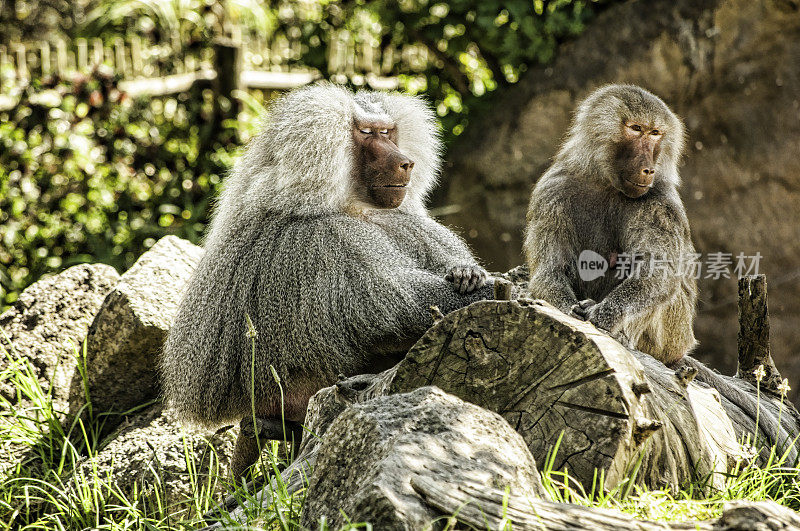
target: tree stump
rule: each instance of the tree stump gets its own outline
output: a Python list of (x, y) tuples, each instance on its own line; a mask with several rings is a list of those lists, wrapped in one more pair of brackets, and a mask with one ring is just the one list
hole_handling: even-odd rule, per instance
[(770, 328), (767, 301), (767, 292), (766, 275), (744, 276), (738, 280), (738, 307), (739, 329), (737, 338), (738, 352), (737, 376), (757, 386), (757, 378), (755, 374), (759, 366), (763, 367), (764, 374), (761, 378), (760, 387), (765, 390), (775, 395), (779, 395), (779, 387), (782, 380), (770, 354), (769, 341)]

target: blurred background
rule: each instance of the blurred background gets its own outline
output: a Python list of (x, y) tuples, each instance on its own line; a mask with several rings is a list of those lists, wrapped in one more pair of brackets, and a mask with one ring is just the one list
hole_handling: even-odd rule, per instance
[[(522, 262), (521, 239), (529, 191), (555, 152), (577, 101), (606, 82), (634, 82), (660, 95), (685, 121), (688, 133), (682, 192), (699, 252), (759, 255), (770, 291), (773, 357), (794, 388), (800, 383), (800, 191), (800, 0), (551, 0), (358, 1), (318, 0), (261, 2), (252, 0), (0, 0), (0, 311), (14, 303), (21, 291), (43, 275), (83, 262), (105, 262), (122, 271), (159, 238), (170, 233), (198, 242), (204, 230), (211, 202), (239, 150), (258, 129), (258, 117), (274, 95), (321, 78), (356, 87), (400, 90), (427, 95), (440, 118), (447, 147), (445, 174), (432, 202), (432, 214), (462, 234), (490, 269), (505, 270)], [(727, 374), (736, 367), (736, 278), (732, 278), (702, 278), (697, 335), (701, 342), (697, 356)]]

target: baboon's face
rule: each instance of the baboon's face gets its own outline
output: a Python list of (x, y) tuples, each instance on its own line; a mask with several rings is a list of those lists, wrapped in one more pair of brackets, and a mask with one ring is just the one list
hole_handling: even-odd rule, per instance
[(619, 141), (616, 145), (616, 150), (614, 162), (616, 171), (617, 181), (614, 186), (627, 197), (636, 198), (643, 196), (653, 187), (656, 177), (656, 164), (660, 151), (661, 142), (664, 135), (662, 129), (655, 124), (649, 123), (643, 120), (626, 120), (622, 125)]
[(357, 122), (353, 126), (354, 152), (354, 178), (357, 184), (356, 188), (361, 200), (379, 208), (396, 208), (400, 206), (405, 197), (414, 163), (400, 151), (397, 145), (398, 133), (394, 124), (379, 121)]

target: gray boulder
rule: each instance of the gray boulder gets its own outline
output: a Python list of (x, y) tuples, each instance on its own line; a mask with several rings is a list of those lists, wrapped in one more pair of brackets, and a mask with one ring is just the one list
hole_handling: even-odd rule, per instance
[[(90, 325), (106, 296), (120, 279), (119, 275), (111, 266), (100, 264), (74, 266), (57, 275), (45, 277), (24, 290), (14, 305), (0, 316), (0, 345), (15, 357), (29, 361), (45, 393), (52, 388), (55, 409), (63, 409), (70, 393), (70, 383), (76, 370), (77, 357)], [(17, 402), (17, 390), (13, 382), (3, 378), (0, 382), (0, 394), (13, 404)], [(8, 358), (0, 354), (0, 373), (8, 367)]]
[[(44, 422), (65, 423), (70, 384), (77, 372), (78, 356), (90, 325), (107, 294), (121, 277), (112, 267), (100, 264), (74, 266), (59, 274), (43, 278), (26, 289), (12, 307), (0, 316), (0, 387), (0, 394), (14, 408), (0, 417), (4, 429), (16, 430), (15, 423), (27, 424), (32, 417)], [(14, 438), (4, 438), (0, 443), (0, 474), (20, 463), (32, 470), (39, 465), (39, 454), (31, 452), (30, 441)], [(22, 390), (27, 387), (38, 393), (31, 382), (17, 382), (14, 374), (30, 375), (37, 380), (44, 394), (52, 393), (52, 413), (47, 407), (46, 401), (26, 396)], [(10, 370), (9, 358), (4, 351), (10, 354), (16, 367)], [(19, 433), (28, 433), (24, 427)]]
[(370, 522), (375, 529), (426, 529), (433, 520), (444, 516), (425, 503), (415, 489), (415, 481), (432, 477), (444, 480), (456, 490), (461, 484), (479, 488), (508, 488), (516, 495), (538, 498), (546, 497), (535, 463), (522, 437), (500, 416), (447, 394), (435, 387), (424, 387), (408, 393), (382, 397), (349, 407), (328, 428), (321, 446), (307, 492), (301, 523), (306, 528), (317, 528), (324, 517), (332, 530), (347, 523), (343, 514), (352, 522)]
[[(158, 361), (161, 349), (175, 316), (186, 285), (203, 253), (201, 248), (174, 236), (168, 236), (161, 239), (148, 251), (123, 275), (113, 291), (106, 298), (91, 326), (87, 340), (87, 377), (93, 412), (121, 412), (144, 403), (159, 394), (158, 375)], [(75, 412), (85, 403), (82, 382), (74, 379), (70, 401), (71, 410)]]
[[(217, 478), (226, 478), (235, 441), (235, 429), (216, 433), (207, 429), (182, 427), (174, 413), (166, 409), (159, 403), (130, 417), (125, 424), (109, 437), (110, 441), (100, 452), (80, 464), (73, 473), (68, 484), (72, 489), (94, 484), (97, 477), (102, 482), (127, 495), (131, 494), (135, 488), (147, 498), (155, 500), (157, 495), (167, 507), (190, 503), (202, 494), (192, 488), (207, 488), (212, 477), (211, 487), (217, 489), (218, 499), (222, 497), (224, 486), (216, 484)], [(195, 474), (194, 482), (190, 475)]]

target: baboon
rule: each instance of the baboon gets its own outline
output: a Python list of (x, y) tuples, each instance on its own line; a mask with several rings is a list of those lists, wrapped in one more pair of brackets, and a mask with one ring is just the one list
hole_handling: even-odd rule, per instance
[(684, 125), (660, 98), (639, 87), (630, 85), (609, 85), (594, 91), (578, 108), (568, 133), (552, 164), (534, 187), (528, 210), (524, 249), (531, 272), (530, 293), (611, 333), (629, 346), (648, 353), (666, 364), (675, 364), (696, 345), (692, 324), (696, 311), (697, 289), (695, 277), (684, 269), (694, 253), (687, 216), (677, 189), (680, 181), (677, 165), (684, 143)]
[[(165, 346), (162, 361), (163, 388), (168, 401), (186, 421), (214, 426), (244, 419), (240, 426), (268, 438), (282, 439), (285, 427), (296, 433), (306, 414), (308, 400), (316, 391), (337, 381), (337, 376), (379, 372), (397, 363), (433, 322), (428, 307), (436, 305), (445, 313), (492, 296), (493, 283), (460, 238), (429, 216), (423, 203), (439, 173), (441, 147), (434, 115), (421, 99), (403, 94), (362, 91), (354, 93), (331, 84), (318, 84), (291, 92), (272, 104), (264, 132), (253, 139), (225, 182), (205, 243), (206, 252), (189, 284)], [(231, 468), (237, 480), (259, 455), (255, 441), (240, 434)]]

